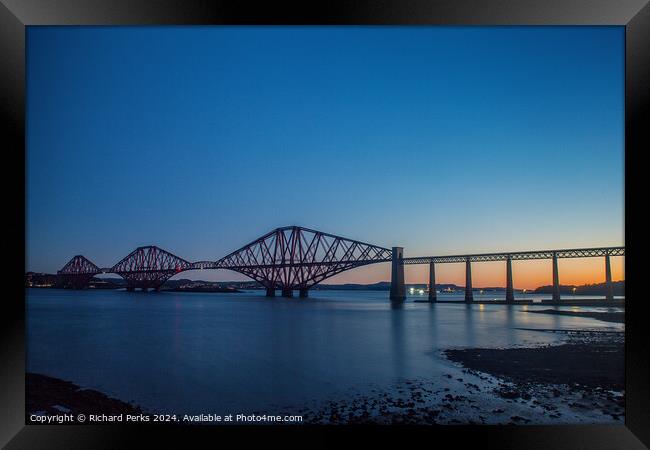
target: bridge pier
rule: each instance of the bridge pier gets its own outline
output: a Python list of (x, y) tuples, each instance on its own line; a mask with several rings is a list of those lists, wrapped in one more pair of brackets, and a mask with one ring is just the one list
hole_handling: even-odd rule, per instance
[(276, 293), (275, 294), (275, 289), (274, 287), (272, 288), (266, 288), (266, 297), (275, 297)]
[(300, 288), (299, 291), (299, 298), (308, 298), (308, 288)]
[(513, 285), (512, 266), (512, 261), (510, 256), (507, 257), (506, 264), (506, 303), (514, 303), (514, 289)]
[(559, 302), (561, 297), (560, 290), (559, 273), (557, 253), (553, 252), (553, 256), (552, 260), (553, 264), (553, 283), (552, 300)]
[(465, 295), (465, 303), (472, 303), (473, 301), (472, 279), (471, 270), (471, 262), (468, 256), (466, 259), (466, 272)]
[(293, 290), (290, 288), (282, 288), (282, 297), (291, 298), (293, 297)]
[(606, 286), (606, 301), (613, 301), (613, 289), (611, 271), (610, 256), (608, 252), (605, 257), (605, 264)]
[(435, 264), (432, 260), (429, 265), (430, 272), (429, 275), (429, 292), (428, 299), (429, 297), (429, 302), (436, 302), (437, 300), (436, 288), (435, 273)]
[(129, 292), (133, 292), (135, 291), (135, 287), (131, 286), (127, 286), (126, 289)]
[(392, 301), (404, 301), (406, 298), (406, 293), (404, 275), (403, 252), (403, 247), (392, 247), (392, 261), (391, 276), (390, 299)]

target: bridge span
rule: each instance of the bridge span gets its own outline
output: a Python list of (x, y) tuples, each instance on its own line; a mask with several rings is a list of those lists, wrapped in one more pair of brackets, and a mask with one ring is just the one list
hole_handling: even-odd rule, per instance
[(552, 259), (553, 263), (553, 300), (560, 301), (560, 288), (558, 258), (605, 257), (606, 300), (613, 300), (610, 256), (625, 256), (625, 247), (615, 247), (507, 252), (480, 254), (413, 257), (405, 258), (402, 247), (386, 248), (298, 226), (290, 226), (275, 229), (218, 260), (190, 262), (154, 245), (139, 247), (111, 267), (101, 268), (82, 255), (75, 255), (57, 274), (58, 284), (65, 287), (84, 288), (95, 275), (113, 273), (123, 277), (127, 282), (127, 290), (158, 290), (172, 276), (188, 270), (209, 270), (226, 269), (238, 272), (260, 283), (266, 290), (266, 296), (273, 297), (278, 289), (284, 297), (291, 297), (296, 289), (301, 297), (307, 297), (310, 288), (326, 279), (345, 271), (366, 265), (391, 261), (391, 277), (390, 300), (399, 302), (406, 299), (404, 275), (404, 266), (411, 264), (429, 264), (429, 302), (437, 301), (435, 285), (435, 264), (454, 263), (466, 263), (465, 302), (473, 303), (471, 263), (491, 261), (504, 261), (506, 265), (506, 302), (514, 304), (514, 289), (512, 271), (512, 260)]
[[(435, 264), (450, 263), (466, 263), (465, 302), (473, 302), (472, 278), (471, 271), (473, 262), (481, 262), (504, 261), (506, 265), (506, 302), (514, 304), (514, 289), (512, 269), (512, 261), (519, 260), (533, 260), (548, 259), (552, 260), (553, 289), (552, 294), (553, 301), (560, 301), (560, 284), (558, 259), (565, 258), (571, 258), (604, 257), (605, 265), (606, 300), (613, 301), (613, 293), (610, 256), (625, 256), (625, 247), (601, 247), (597, 248), (589, 248), (525, 251), (492, 253), (461, 255), (453, 255), (418, 257), (402, 258), (402, 273), (397, 275), (397, 281), (403, 277), (403, 265), (412, 264), (429, 264), (429, 300), (433, 302), (437, 301), (435, 287)], [(391, 288), (391, 298), (405, 298), (405, 294), (397, 287), (394, 296)], [(397, 251), (401, 252), (402, 248), (396, 247), (393, 252)]]

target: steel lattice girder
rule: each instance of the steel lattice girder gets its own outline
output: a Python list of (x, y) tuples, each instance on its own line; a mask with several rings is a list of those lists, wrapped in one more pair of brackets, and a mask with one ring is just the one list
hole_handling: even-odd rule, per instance
[(76, 255), (60, 270), (56, 274), (63, 275), (67, 275), (71, 276), (80, 275), (93, 275), (101, 273), (101, 269), (85, 257), (81, 255)]
[(85, 287), (93, 277), (96, 274), (101, 273), (101, 269), (82, 255), (76, 255), (60, 270), (57, 273), (57, 284), (64, 287), (72, 286), (77, 289)]
[[(308, 288), (334, 275), (353, 268), (369, 264), (391, 261), (392, 250), (385, 248), (302, 227), (293, 226), (278, 228), (217, 261), (200, 261), (192, 263), (155, 246), (139, 247), (124, 258), (113, 267), (101, 269), (82, 255), (74, 256), (57, 274), (65, 281), (77, 285), (84, 285), (97, 273), (115, 273), (125, 278), (132, 287), (157, 288), (172, 276), (185, 270), (208, 269), (230, 269), (241, 273), (259, 282), (267, 288)], [(527, 260), (559, 258), (577, 258), (625, 255), (625, 247), (591, 248), (460, 255), (415, 257), (401, 259), (404, 264), (450, 263), (516, 260)]]
[(144, 247), (139, 247), (124, 258), (109, 270), (110, 272), (118, 274), (127, 280), (129, 286), (145, 288), (157, 288), (173, 275), (192, 268), (191, 263), (173, 254), (155, 246), (146, 246)]
[(199, 262), (195, 262), (191, 263), (191, 265), (190, 269), (193, 270), (213, 269), (217, 269), (216, 262), (214, 261), (197, 261)]
[(499, 253), (467, 255), (435, 256), (404, 258), (402, 263), (407, 264), (449, 263), (455, 263), (466, 262), (468, 259), (472, 262), (505, 261), (508, 259), (515, 260), (523, 260), (552, 259), (554, 255), (558, 258), (576, 258), (614, 256), (625, 256), (625, 247), (603, 247), (601, 248), (569, 249), (520, 252)]
[(276, 229), (221, 259), (215, 262), (214, 268), (230, 269), (248, 276), (268, 288), (289, 289), (308, 288), (327, 278), (346, 270), (364, 265), (380, 262), (390, 261), (392, 253), (389, 249), (301, 227), (294, 226)]

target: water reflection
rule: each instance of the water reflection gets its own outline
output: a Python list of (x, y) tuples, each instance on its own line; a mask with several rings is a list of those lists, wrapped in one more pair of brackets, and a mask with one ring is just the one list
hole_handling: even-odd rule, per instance
[(401, 379), (405, 377), (408, 371), (406, 358), (407, 352), (405, 338), (405, 327), (404, 323), (405, 317), (405, 313), (403, 305), (402, 306), (392, 305), (390, 313), (391, 329), (391, 338), (392, 348), (391, 355), (393, 363), (393, 368), (394, 376)]
[(466, 304), (464, 307), (464, 331), (465, 329), (464, 344), (465, 346), (472, 347), (476, 346), (476, 339), (474, 319), (474, 305)]
[[(506, 347), (527, 344), (546, 344), (560, 342), (559, 333), (518, 330), (522, 328), (582, 328), (623, 329), (623, 324), (613, 324), (587, 318), (526, 313), (520, 305), (477, 305), (436, 303), (388, 302), (387, 292), (315, 291), (308, 300), (265, 298), (262, 293), (222, 294), (161, 293), (153, 296), (110, 291), (67, 291), (29, 289), (27, 293), (27, 370), (72, 381), (136, 403), (150, 410), (225, 413), (233, 409), (274, 411), (272, 405), (294, 405), (317, 399), (325, 400), (349, 390), (358, 390), (370, 385), (384, 386), (393, 382), (395, 377), (436, 379), (441, 377), (448, 364), (440, 350), (455, 347)], [(541, 305), (528, 308), (549, 309)]]
[(437, 310), (436, 303), (430, 303), (428, 309), (427, 307), (428, 325), (429, 334), (431, 337), (430, 341), (434, 346), (438, 339), (438, 333), (439, 327), (436, 323), (438, 319), (436, 312)]
[(404, 309), (405, 303), (404, 301), (390, 301), (390, 305), (391, 309), (396, 310), (400, 310)]
[[(558, 313), (557, 315), (553, 315), (552, 327), (555, 328), (559, 328), (560, 326), (561, 321), (561, 317)], [(555, 306), (554, 308), (553, 306), (553, 310), (558, 311), (560, 311), (561, 310), (559, 306)]]
[(505, 311), (506, 317), (506, 321), (505, 321), (507, 337), (511, 342), (514, 342), (516, 332), (515, 327), (515, 311), (516, 305), (505, 305), (506, 310)]

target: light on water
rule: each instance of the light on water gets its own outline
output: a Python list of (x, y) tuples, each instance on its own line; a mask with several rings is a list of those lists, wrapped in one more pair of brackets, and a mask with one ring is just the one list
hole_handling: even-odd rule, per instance
[(400, 307), (391, 306), (385, 291), (311, 291), (308, 299), (265, 298), (260, 290), (240, 294), (152, 293), (95, 290), (77, 291), (45, 289), (27, 289), (27, 370), (75, 382), (137, 404), (152, 411), (192, 412), (271, 411), (275, 408), (344, 397), (351, 392), (363, 392), (373, 387), (387, 387), (401, 378), (435, 380), (455, 366), (441, 355), (441, 349), (468, 347), (509, 347), (553, 344), (564, 338), (561, 333), (547, 333), (522, 329), (623, 329), (623, 325), (604, 322), (588, 318), (526, 313), (528, 309), (547, 309), (541, 305), (479, 305), (414, 303), (412, 296)]

